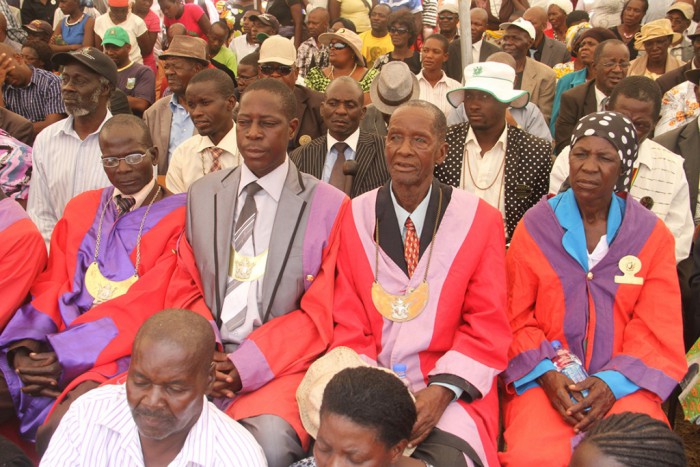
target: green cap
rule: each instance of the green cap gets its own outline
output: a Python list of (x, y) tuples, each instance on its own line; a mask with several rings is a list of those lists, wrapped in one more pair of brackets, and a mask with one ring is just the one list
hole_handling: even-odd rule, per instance
[(122, 27), (118, 26), (114, 26), (106, 30), (106, 31), (102, 40), (102, 45), (111, 44), (120, 47), (124, 46), (126, 44), (130, 44), (130, 39), (128, 34)]

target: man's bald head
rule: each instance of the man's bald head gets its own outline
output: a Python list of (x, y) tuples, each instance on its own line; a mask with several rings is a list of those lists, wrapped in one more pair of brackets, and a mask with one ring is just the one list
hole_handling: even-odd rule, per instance
[(491, 62), (502, 63), (510, 66), (514, 69), (516, 69), (516, 63), (514, 58), (509, 54), (505, 52), (496, 52), (488, 57), (486, 61)]
[(102, 127), (99, 134), (99, 140), (102, 141), (108, 138), (110, 133), (116, 132), (120, 134), (128, 134), (134, 140), (141, 142), (147, 148), (153, 147), (152, 137), (149, 129), (141, 118), (127, 114), (118, 114), (109, 119)]
[(142, 325), (135, 338), (133, 346), (132, 354), (138, 354), (137, 350), (148, 353), (148, 349), (143, 347), (155, 344), (164, 344), (170, 347), (180, 349), (189, 354), (189, 359), (193, 368), (205, 374), (209, 372), (216, 344), (215, 337), (211, 324), (203, 317), (191, 311), (176, 309), (168, 309), (155, 314)]
[(167, 30), (167, 36), (169, 43), (172, 42), (173, 37), (180, 35), (186, 35), (187, 31), (186, 27), (181, 23), (173, 23)]
[(481, 20), (486, 21), (488, 20), (488, 13), (485, 9), (477, 7), (470, 10), (470, 14), (472, 18), (477, 18)]
[(529, 21), (534, 27), (539, 38), (547, 26), (548, 20), (547, 12), (541, 7), (531, 7), (525, 11), (522, 18)]
[(485, 9), (479, 8), (475, 8), (470, 11), (471, 25), (471, 29), (472, 43), (475, 43), (481, 40), (485, 31), (487, 30), (488, 24), (488, 14)]

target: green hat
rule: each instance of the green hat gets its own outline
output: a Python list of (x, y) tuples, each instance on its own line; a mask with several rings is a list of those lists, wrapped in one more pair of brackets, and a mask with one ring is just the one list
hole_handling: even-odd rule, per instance
[(106, 30), (102, 42), (103, 45), (110, 44), (120, 47), (124, 46), (126, 44), (130, 44), (130, 39), (128, 34), (122, 27), (118, 26), (114, 26)]

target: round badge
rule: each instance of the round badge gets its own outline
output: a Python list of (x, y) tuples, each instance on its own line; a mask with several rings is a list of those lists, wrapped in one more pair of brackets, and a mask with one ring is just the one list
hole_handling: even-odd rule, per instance
[(312, 140), (311, 136), (309, 135), (302, 135), (299, 139), (300, 146), (301, 145), (305, 145), (311, 142)]

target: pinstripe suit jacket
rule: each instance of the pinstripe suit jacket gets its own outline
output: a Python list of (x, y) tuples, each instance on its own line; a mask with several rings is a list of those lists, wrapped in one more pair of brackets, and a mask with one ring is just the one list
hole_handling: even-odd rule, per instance
[[(552, 166), (552, 155), (551, 144), (545, 140), (534, 136), (518, 128), (508, 125), (507, 129), (504, 196), (506, 241), (509, 242), (518, 223), (527, 210), (538, 202), (548, 191), (548, 179)], [(463, 173), (464, 150), (469, 127), (469, 123), (462, 123), (448, 127), (446, 139), (449, 145), (446, 159), (444, 163), (435, 167), (434, 175), (440, 182), (458, 187)]]
[[(352, 198), (382, 186), (388, 181), (390, 177), (386, 165), (383, 138), (371, 133), (360, 131), (355, 159), (358, 165), (358, 171), (354, 179), (351, 194)], [(326, 156), (328, 152), (326, 135), (313, 140), (309, 143), (294, 150), (290, 155), (291, 160), (295, 163), (300, 171), (321, 179)]]

